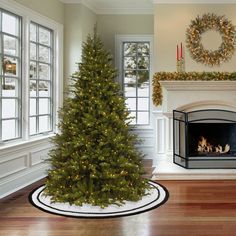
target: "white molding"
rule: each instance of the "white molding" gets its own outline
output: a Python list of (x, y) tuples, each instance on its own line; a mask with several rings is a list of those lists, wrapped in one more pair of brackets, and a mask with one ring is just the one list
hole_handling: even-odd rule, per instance
[(214, 91), (220, 91), (224, 90), (231, 91), (235, 91), (236, 89), (236, 81), (160, 81), (160, 83), (166, 90), (171, 91), (194, 91), (198, 90), (203, 91), (209, 91), (207, 90)]
[(236, 0), (153, 0), (153, 4), (235, 4), (236, 2)]
[(123, 1), (119, 1), (101, 0), (59, 0), (65, 4), (82, 4), (87, 7), (95, 13), (98, 14), (154, 14), (154, 12), (153, 3), (149, 0), (150, 1), (143, 0), (135, 1), (137, 2), (127, 0)]
[(13, 143), (10, 145), (7, 144), (3, 146), (1, 146), (0, 150), (1, 154), (1, 158), (5, 155), (11, 155), (18, 154), (20, 150), (21, 151), (29, 149), (33, 149), (37, 147), (44, 146), (44, 147), (51, 146), (53, 145), (50, 143), (50, 139), (55, 136), (54, 134), (46, 137), (41, 137), (37, 139), (33, 140), (24, 141), (15, 143)]
[[(14, 174), (24, 170), (27, 169), (28, 165), (28, 160), (27, 162), (28, 156), (27, 154), (22, 154), (24, 155), (19, 155), (13, 158), (9, 158), (9, 156), (7, 161), (7, 159), (3, 160), (1, 160), (0, 165), (0, 169), (4, 170), (3, 171), (3, 172), (1, 171), (0, 175), (0, 179), (6, 178), (6, 177)], [(9, 165), (13, 164), (14, 162), (14, 169), (11, 169), (7, 168), (7, 165)], [(2, 169), (2, 165), (3, 166), (5, 170)], [(21, 163), (18, 162), (20, 161)]]
[(174, 164), (168, 161), (159, 161), (157, 166), (154, 170), (153, 173), (152, 180), (213, 180), (236, 179), (236, 169), (186, 169), (177, 165)]
[(99, 9), (95, 12), (98, 14), (111, 14), (116, 15), (114, 14), (121, 15), (128, 15), (126, 14), (132, 15), (136, 15), (134, 14), (141, 15), (153, 15), (154, 13), (154, 9), (152, 8), (134, 8), (136, 7), (129, 8), (126, 7), (122, 8), (105, 8)]
[(38, 166), (36, 166), (33, 168), (27, 169), (18, 173), (19, 174), (13, 175), (11, 176), (4, 181), (1, 181), (0, 184), (0, 188), (1, 190), (0, 195), (0, 199), (9, 195), (43, 178), (47, 176), (46, 170), (47, 170), (49, 166), (46, 164), (42, 164)]

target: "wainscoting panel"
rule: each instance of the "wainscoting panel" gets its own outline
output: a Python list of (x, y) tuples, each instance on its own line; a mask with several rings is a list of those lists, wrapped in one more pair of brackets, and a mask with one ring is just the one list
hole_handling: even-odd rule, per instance
[(152, 161), (155, 157), (154, 139), (154, 130), (151, 126), (151, 128), (144, 129), (140, 128), (136, 128), (133, 132), (138, 135), (138, 136), (141, 140), (141, 143), (137, 145), (137, 148), (145, 155), (144, 158), (145, 159), (152, 159)]
[(30, 166), (34, 166), (42, 163), (48, 158), (48, 153), (50, 149), (51, 148), (44, 148), (46, 149), (42, 149), (32, 152), (30, 152)]
[(49, 138), (42, 138), (42, 139), (29, 142), (21, 142), (23, 143), (12, 146), (1, 147), (0, 151), (1, 155), (0, 156), (0, 199), (38, 180), (43, 178), (47, 175), (46, 171), (49, 167), (48, 163), (45, 163), (44, 159), (48, 158), (48, 153), (52, 146)]
[(23, 170), (27, 168), (27, 154), (25, 155), (19, 156), (11, 158), (8, 157), (7, 160), (1, 161), (0, 162), (0, 179), (1, 179), (9, 175), (11, 175), (18, 172)]

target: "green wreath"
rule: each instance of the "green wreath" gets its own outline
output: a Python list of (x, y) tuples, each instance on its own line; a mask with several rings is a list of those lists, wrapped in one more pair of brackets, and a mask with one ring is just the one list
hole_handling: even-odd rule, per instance
[[(187, 38), (186, 41), (186, 46), (189, 50), (192, 58), (198, 62), (208, 65), (212, 66), (216, 65), (220, 65), (220, 63), (227, 61), (231, 58), (233, 54), (235, 49), (236, 39), (236, 33), (235, 28), (230, 21), (223, 16), (218, 16), (214, 14), (204, 14), (200, 19), (199, 15), (195, 20), (191, 21), (191, 23), (186, 33)], [(217, 50), (205, 50), (201, 42), (201, 37), (202, 33), (206, 32), (208, 30), (215, 30), (220, 33), (222, 38), (222, 42), (220, 46)]]

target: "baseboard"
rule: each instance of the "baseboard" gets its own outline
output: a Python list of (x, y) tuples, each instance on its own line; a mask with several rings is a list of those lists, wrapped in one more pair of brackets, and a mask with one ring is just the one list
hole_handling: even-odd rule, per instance
[(4, 181), (0, 182), (0, 199), (1, 199), (25, 187), (47, 176), (46, 170), (48, 169), (48, 165), (44, 163), (41, 164), (33, 168), (28, 169), (19, 173), (20, 174), (15, 175), (10, 178), (9, 178)]
[(152, 180), (235, 180), (236, 178), (236, 169), (186, 169), (177, 165), (172, 162), (164, 161), (159, 161), (158, 164), (154, 170), (152, 174)]

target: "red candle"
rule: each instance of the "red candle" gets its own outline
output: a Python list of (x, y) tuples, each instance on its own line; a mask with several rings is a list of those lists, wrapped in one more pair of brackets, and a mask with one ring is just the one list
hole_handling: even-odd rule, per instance
[(181, 44), (180, 56), (181, 60), (183, 57), (183, 52), (182, 45), (182, 41)]
[(176, 58), (178, 61), (179, 59), (179, 52), (178, 45), (177, 45)]

